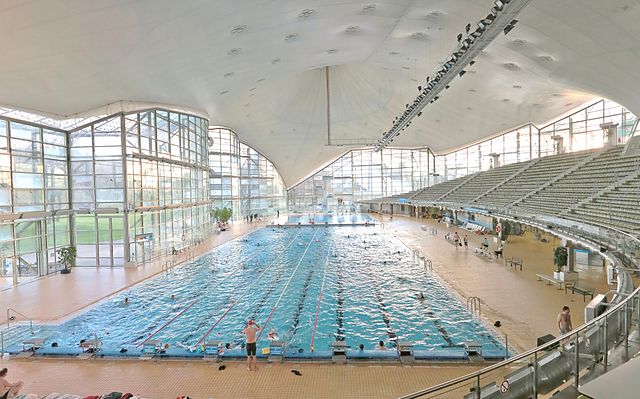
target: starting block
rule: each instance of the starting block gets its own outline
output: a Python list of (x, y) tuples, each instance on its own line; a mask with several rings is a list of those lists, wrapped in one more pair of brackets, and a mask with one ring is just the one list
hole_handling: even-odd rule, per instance
[(397, 346), (399, 357), (401, 362), (413, 362), (413, 360), (415, 360), (413, 352), (413, 344), (409, 342), (399, 342), (398, 341)]
[(283, 341), (277, 341), (275, 340), (270, 342), (269, 348), (269, 352), (268, 361), (271, 362), (278, 361), (282, 361), (284, 353), (284, 346), (285, 346)]
[(339, 362), (346, 362), (346, 345), (344, 341), (336, 341), (332, 343), (332, 360), (334, 363)]
[(154, 355), (159, 352), (162, 347), (162, 342), (159, 340), (148, 340), (143, 343), (142, 351), (142, 355), (141, 358), (144, 359), (149, 359), (153, 358)]

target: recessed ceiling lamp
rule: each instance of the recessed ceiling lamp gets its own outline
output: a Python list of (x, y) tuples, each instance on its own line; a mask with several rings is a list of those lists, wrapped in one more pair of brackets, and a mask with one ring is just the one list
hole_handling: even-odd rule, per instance
[(284, 38), (285, 41), (291, 41), (297, 38), (298, 34), (296, 33), (288, 33), (290, 34), (286, 34)]
[(227, 74), (226, 72), (223, 76), (225, 77), (223, 78), (227, 78), (230, 77), (234, 75), (234, 72), (229, 72)]
[(522, 87), (521, 85), (515, 84), (511, 86), (513, 87), (511, 88), (517, 89), (521, 89)]
[(222, 91), (218, 94), (220, 95), (224, 95), (229, 93), (229, 91), (227, 90), (223, 90), (225, 91)]
[(231, 29), (230, 33), (233, 35), (239, 34), (245, 30), (246, 30), (247, 26), (248, 25), (236, 25), (235, 27)]
[(281, 61), (281, 59), (279, 58), (275, 58), (277, 59), (273, 59), (269, 62), (274, 65), (280, 63)]
[(327, 49), (326, 52), (328, 54), (333, 54), (337, 52), (338, 50), (334, 48), (330, 49)]
[(242, 48), (232, 48), (226, 53), (229, 55), (238, 55), (242, 50)]
[(411, 34), (411, 38), (418, 40), (426, 40), (428, 37), (426, 33), (422, 32), (416, 32)]
[(350, 34), (355, 34), (357, 33), (362, 29), (358, 26), (349, 26), (345, 29), (345, 33)]
[(297, 16), (300, 18), (307, 18), (314, 14), (315, 10), (313, 9), (305, 9)]
[(511, 71), (516, 71), (520, 69), (520, 68), (517, 64), (512, 62), (508, 62), (508, 63), (503, 64), (504, 68)]
[(362, 7), (362, 12), (365, 13), (371, 12), (375, 10), (376, 8), (376, 4), (372, 3), (371, 4), (367, 4)]

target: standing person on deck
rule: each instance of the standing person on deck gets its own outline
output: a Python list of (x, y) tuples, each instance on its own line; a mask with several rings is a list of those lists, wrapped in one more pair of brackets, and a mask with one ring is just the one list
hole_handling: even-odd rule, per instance
[(247, 370), (252, 371), (251, 361), (253, 357), (253, 371), (257, 371), (257, 361), (256, 354), (257, 350), (256, 341), (256, 333), (260, 330), (260, 326), (253, 322), (253, 320), (249, 320), (247, 326), (241, 332), (246, 335), (247, 366)]
[(567, 333), (572, 330), (572, 323), (570, 314), (570, 310), (568, 306), (563, 306), (562, 311), (558, 314), (557, 319), (557, 323), (559, 330), (560, 335), (563, 335)]

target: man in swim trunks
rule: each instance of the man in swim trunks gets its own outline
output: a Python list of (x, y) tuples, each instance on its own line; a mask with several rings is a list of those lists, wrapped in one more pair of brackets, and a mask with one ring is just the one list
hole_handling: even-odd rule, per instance
[(564, 306), (560, 312), (557, 317), (557, 322), (559, 330), (560, 335), (563, 335), (567, 333), (572, 330), (572, 323), (570, 314), (570, 310), (568, 306)]
[(259, 325), (253, 322), (253, 320), (249, 320), (247, 326), (241, 332), (246, 335), (247, 366), (247, 370), (251, 371), (251, 359), (253, 356), (253, 371), (257, 370), (257, 363), (256, 354), (257, 350), (256, 341), (256, 334), (260, 329)]

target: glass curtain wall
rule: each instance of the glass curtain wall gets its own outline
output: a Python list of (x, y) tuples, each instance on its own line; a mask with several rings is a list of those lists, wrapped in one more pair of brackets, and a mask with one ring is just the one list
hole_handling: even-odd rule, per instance
[[(130, 259), (140, 262), (179, 251), (202, 241), (213, 234), (213, 226), (210, 220), (207, 190), (208, 180), (208, 165), (207, 142), (208, 121), (204, 118), (163, 110), (152, 110), (123, 115), (122, 128), (126, 161), (126, 206), (128, 210), (125, 221), (111, 219), (103, 223), (125, 223), (123, 230), (128, 233)], [(108, 240), (117, 237), (104, 237)]]
[(69, 209), (69, 174), (67, 160), (67, 132), (28, 123), (5, 119), (0, 119), (0, 280), (2, 284), (13, 284), (42, 275), (57, 269), (55, 250), (70, 243), (69, 227), (69, 212), (63, 211)]
[(351, 150), (332, 163), (292, 188), (288, 191), (289, 211), (297, 213), (315, 212), (320, 213), (336, 213), (355, 210), (353, 204), (360, 200), (392, 195), (410, 191), (433, 184), (433, 179), (437, 176), (433, 173), (434, 157), (429, 148), (412, 149), (386, 148), (378, 152), (368, 149)]
[(240, 142), (234, 132), (225, 128), (214, 128), (209, 131), (210, 198), (213, 208), (227, 207), (233, 209), (232, 220), (245, 220), (250, 215), (258, 215), (262, 217), (274, 216), (277, 212), (286, 210), (286, 190), (283, 180), (273, 164), (264, 156), (252, 148)]
[[(573, 152), (602, 147), (605, 143), (603, 132), (599, 125), (606, 123), (612, 123), (617, 124), (617, 144), (624, 144), (633, 133), (632, 130), (636, 122), (636, 116), (621, 106), (609, 100), (603, 99), (587, 107), (540, 128), (529, 124), (497, 136), (449, 153), (436, 155), (436, 165), (435, 169), (438, 176), (438, 182), (453, 179), (495, 167), (555, 154), (557, 138), (562, 136), (563, 152)], [(498, 157), (498, 165), (494, 165), (495, 153)]]
[(190, 246), (213, 234), (209, 216), (207, 131), (209, 121), (199, 117), (158, 109), (113, 115), (68, 131), (0, 117), (0, 285), (18, 283), (24, 279), (47, 274), (62, 267), (57, 261), (56, 249), (74, 244), (78, 250), (77, 266), (122, 266), (127, 262), (142, 262), (165, 253)]
[[(122, 265), (125, 261), (144, 262), (175, 250), (181, 250), (202, 240), (211, 233), (205, 193), (208, 176), (206, 146), (206, 133), (208, 126), (206, 119), (161, 109), (117, 115), (101, 120), (71, 132), (72, 147), (71, 156), (73, 189), (73, 204), (78, 213), (75, 222), (79, 264), (92, 265)], [(83, 215), (84, 208), (91, 210)]]

